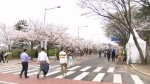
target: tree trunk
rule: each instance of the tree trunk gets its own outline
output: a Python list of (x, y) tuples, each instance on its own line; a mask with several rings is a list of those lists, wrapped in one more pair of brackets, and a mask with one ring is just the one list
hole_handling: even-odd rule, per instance
[(33, 42), (31, 42), (31, 60), (33, 60)]
[(129, 16), (128, 14), (129, 17), (127, 21), (129, 28), (130, 31), (133, 36), (133, 39), (137, 48), (138, 49), (141, 61), (141, 64), (146, 64), (146, 61), (145, 61), (143, 53), (141, 47), (140, 47), (138, 42), (135, 36), (135, 34), (131, 25), (131, 21), (132, 23), (131, 18), (131, 13), (130, 0), (128, 1), (129, 9), (129, 14), (128, 12)]
[(11, 51), (11, 46), (8, 45), (8, 49), (10, 53)]
[(133, 36), (133, 39), (137, 48), (138, 49), (141, 61), (141, 64), (147, 64), (147, 63), (144, 57), (141, 47), (140, 47), (138, 42), (135, 36), (133, 29), (131, 29), (131, 32)]

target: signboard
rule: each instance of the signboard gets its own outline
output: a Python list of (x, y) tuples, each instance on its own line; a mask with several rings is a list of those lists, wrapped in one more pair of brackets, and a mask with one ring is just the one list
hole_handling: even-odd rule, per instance
[(111, 37), (111, 41), (120, 41), (120, 38), (118, 37)]

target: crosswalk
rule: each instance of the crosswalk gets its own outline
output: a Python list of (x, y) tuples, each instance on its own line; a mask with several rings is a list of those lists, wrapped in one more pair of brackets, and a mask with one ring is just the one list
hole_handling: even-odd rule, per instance
[[(130, 84), (144, 84), (140, 78), (139, 79), (138, 75), (130, 74), (124, 74), (117, 72), (115, 72), (115, 67), (108, 67), (110, 68), (100, 67), (86, 66), (82, 67), (84, 66), (73, 66), (75, 67), (68, 68), (68, 71), (66, 75), (68, 75), (67, 79), (78, 80), (87, 80), (95, 82), (107, 82), (108, 78), (111, 80), (112, 77), (112, 82), (115, 83), (123, 83), (123, 82), (124, 79), (128, 79), (132, 81), (133, 83)], [(48, 74), (47, 72), (47, 77), (61, 78), (63, 77), (60, 74), (60, 65), (56, 65), (48, 67), (50, 68)], [(10, 67), (11, 66), (7, 67), (0, 68), (0, 73), (7, 73), (16, 74), (20, 74), (20, 72), (22, 68), (22, 66), (12, 66)], [(39, 65), (29, 65), (28, 70), (28, 76), (35, 75), (37, 75), (39, 67)], [(42, 77), (42, 74), (39, 76)], [(125, 82), (124, 84), (126, 84)]]

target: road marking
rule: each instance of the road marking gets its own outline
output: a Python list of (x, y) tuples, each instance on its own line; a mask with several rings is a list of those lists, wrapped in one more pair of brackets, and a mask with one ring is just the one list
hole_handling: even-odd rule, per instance
[(35, 75), (33, 74), (38, 74), (38, 72), (32, 72), (34, 73), (29, 73), (28, 76)]
[(113, 73), (114, 69), (115, 68), (109, 68), (107, 72), (109, 72)]
[(98, 67), (92, 72), (99, 72), (102, 68), (103, 67)]
[(59, 72), (61, 71), (54, 71), (49, 73), (45, 76), (49, 76)]
[(80, 80), (85, 77), (85, 76), (89, 74), (89, 72), (83, 72), (83, 73), (74, 78), (73, 80)]
[(114, 74), (113, 83), (122, 83), (121, 74)]
[(21, 71), (21, 69), (17, 69), (17, 70), (5, 71), (2, 73), (9, 73), (19, 71)]
[(140, 78), (136, 75), (131, 75), (132, 78), (135, 84), (144, 84)]
[(55, 69), (59, 70), (62, 69), (60, 68), (62, 67), (58, 68)]
[(16, 70), (21, 68), (20, 67), (9, 67), (7, 68), (3, 69), (5, 68), (0, 69), (0, 72), (8, 71), (8, 70), (12, 71), (12, 69)]
[(96, 75), (96, 77), (91, 81), (97, 82), (101, 82), (102, 78), (104, 77), (105, 73), (98, 73), (98, 75)]
[(89, 69), (90, 68), (92, 67), (90, 66), (88, 66), (84, 68), (79, 71), (85, 71)]
[(54, 65), (56, 66), (52, 66), (49, 68), (54, 68), (59, 66), (61, 65)]
[[(28, 73), (34, 71), (38, 71), (38, 69), (32, 69), (27, 71)], [(21, 72), (22, 71), (14, 73), (12, 74), (20, 74)]]
[(81, 66), (76, 66), (74, 67), (73, 67), (67, 70), (73, 70), (79, 68)]
[[(70, 71), (65, 74), (68, 76), (74, 73), (76, 71)], [(58, 75), (60, 76), (54, 77), (57, 78), (63, 78), (62, 75)]]
[(0, 81), (0, 83), (5, 83), (12, 84), (16, 84), (18, 83), (14, 83), (8, 82)]

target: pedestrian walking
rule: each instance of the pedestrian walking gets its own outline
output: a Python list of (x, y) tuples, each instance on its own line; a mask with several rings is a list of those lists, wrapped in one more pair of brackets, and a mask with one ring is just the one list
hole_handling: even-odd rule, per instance
[(4, 56), (3, 50), (0, 55), (0, 59), (1, 57), (0, 61), (4, 61), (2, 62), (5, 63), (4, 59), (3, 55)]
[(30, 58), (27, 53), (27, 49), (24, 49), (24, 51), (20, 56), (20, 57), (22, 64), (22, 69), (20, 74), (20, 78), (22, 78), (22, 74), (24, 71), (24, 74), (25, 78), (29, 78), (27, 75), (28, 65), (28, 61)]
[(98, 51), (99, 55), (99, 58), (101, 58), (101, 50)]
[(112, 62), (115, 61), (115, 55), (116, 57), (115, 49), (113, 49), (112, 52)]
[(68, 61), (69, 68), (70, 67), (74, 66), (73, 65), (73, 51), (70, 50), (67, 55)]
[(5, 63), (8, 63), (8, 59), (7, 56), (8, 58), (8, 53), (6, 52), (5, 51), (4, 58)]
[(120, 62), (123, 63), (123, 54), (121, 49), (119, 50), (118, 51), (118, 57), (116, 61), (117, 65), (118, 63), (118, 62), (122, 61)]
[(38, 79), (41, 72), (42, 70), (43, 72), (44, 79), (46, 77), (46, 73), (45, 75), (43, 70), (44, 64), (45, 66), (47, 62), (49, 65), (49, 60), (47, 55), (48, 54), (43, 51), (46, 49), (43, 48), (41, 48), (41, 51), (38, 55), (37, 64), (40, 64), (39, 70), (37, 76)]
[(109, 63), (110, 60), (110, 50), (107, 50), (107, 57)]
[[(68, 75), (66, 75), (67, 71), (67, 55), (64, 48), (62, 46), (61, 51), (59, 54), (60, 63), (61, 67), (61, 72), (62, 78)], [(65, 66), (65, 70), (64, 68)]]
[(104, 50), (104, 56), (105, 58), (107, 54), (107, 50)]
[(59, 60), (59, 49), (56, 54), (57, 60)]

